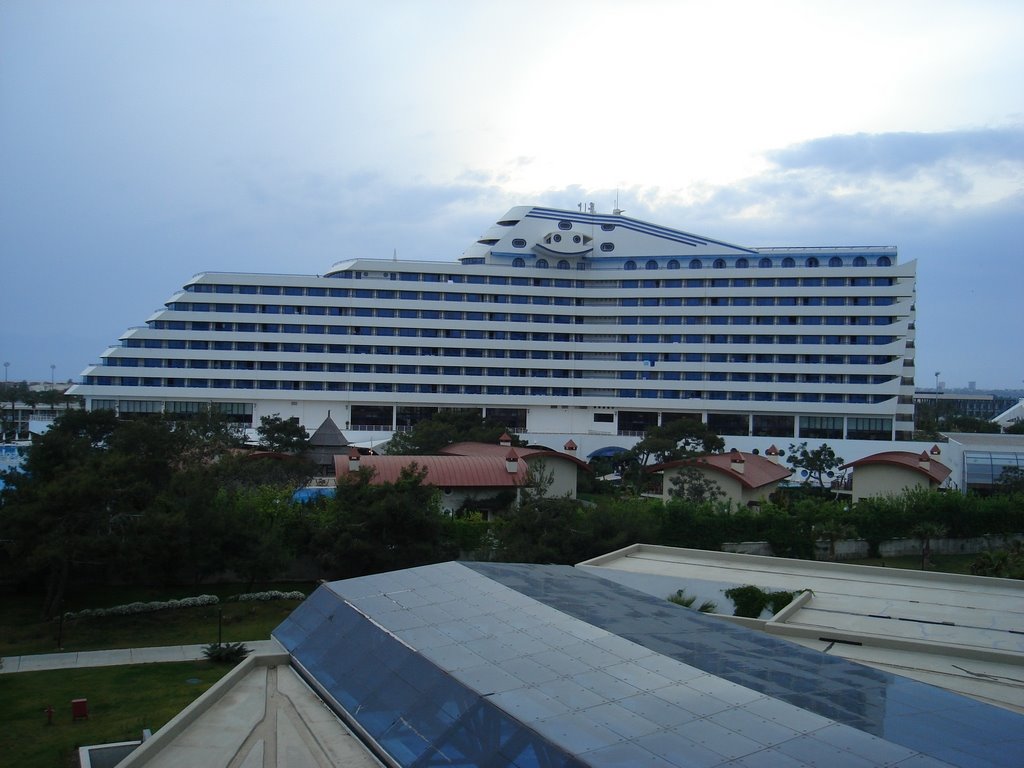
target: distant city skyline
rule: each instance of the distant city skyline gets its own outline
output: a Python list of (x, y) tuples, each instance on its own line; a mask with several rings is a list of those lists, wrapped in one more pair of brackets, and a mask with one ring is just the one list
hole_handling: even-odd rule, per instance
[(524, 203), (566, 208), (590, 204), (739, 245), (897, 245), (901, 261), (918, 259), (917, 387), (932, 387), (936, 370), (949, 387), (1020, 390), (1024, 384), (1024, 363), (1002, 329), (1020, 321), (1024, 201), (1024, 5), (1000, 2), (809, 3), (584, 2), (487, 4), (459, 0), (443, 3), (219, 3), (9, 0), (0, 6), (0, 354), (9, 380), (72, 381), (129, 327), (141, 324), (197, 271), (225, 271), (321, 274), (349, 255), (453, 260), (507, 208)]

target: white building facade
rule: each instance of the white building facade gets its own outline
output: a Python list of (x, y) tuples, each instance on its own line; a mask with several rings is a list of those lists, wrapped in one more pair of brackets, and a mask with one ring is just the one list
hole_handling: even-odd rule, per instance
[(915, 262), (899, 264), (895, 247), (743, 248), (619, 215), (519, 206), (511, 210), (457, 260), (443, 262), (353, 259), (337, 263), (325, 276), (207, 273), (196, 275), (141, 327), (130, 328), (70, 392), (84, 397), (90, 409), (113, 408), (123, 415), (159, 412), (184, 415), (212, 406), (247, 426), (270, 414), (297, 418), (312, 431), (329, 412), (347, 434), (376, 434), (404, 429), (440, 409), (477, 408), (538, 443), (576, 439), (581, 455), (610, 442), (629, 443), (650, 427), (682, 415), (701, 418), (718, 434), (783, 441), (894, 440), (913, 432)]

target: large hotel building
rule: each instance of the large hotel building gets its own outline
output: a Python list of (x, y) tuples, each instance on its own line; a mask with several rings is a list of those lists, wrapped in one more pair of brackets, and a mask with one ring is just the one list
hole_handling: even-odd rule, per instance
[(88, 369), (72, 392), (84, 396), (90, 409), (111, 408), (123, 415), (159, 412), (184, 415), (213, 406), (249, 427), (266, 414), (296, 417), (312, 432), (328, 414), (348, 433), (368, 433), (380, 440), (441, 409), (478, 408), (540, 444), (572, 436), (583, 448), (633, 439), (649, 427), (683, 415), (702, 418), (718, 434), (786, 440), (890, 440), (909, 437), (913, 429), (915, 262), (899, 263), (895, 246), (744, 248), (624, 216), (534, 207), (514, 207), (456, 261), (408, 261), (354, 258), (337, 263), (323, 276), (205, 272), (194, 277), (140, 327), (131, 328)]

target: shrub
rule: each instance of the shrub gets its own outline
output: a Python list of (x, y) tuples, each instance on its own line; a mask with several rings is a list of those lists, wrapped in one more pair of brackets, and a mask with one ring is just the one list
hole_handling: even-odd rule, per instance
[(734, 616), (758, 619), (765, 608), (769, 608), (773, 615), (779, 612), (789, 604), (799, 592), (778, 591), (767, 592), (751, 584), (726, 590), (725, 594), (735, 605)]
[(235, 643), (212, 643), (204, 647), (203, 654), (209, 661), (217, 663), (236, 664), (243, 660), (251, 651), (241, 642)]

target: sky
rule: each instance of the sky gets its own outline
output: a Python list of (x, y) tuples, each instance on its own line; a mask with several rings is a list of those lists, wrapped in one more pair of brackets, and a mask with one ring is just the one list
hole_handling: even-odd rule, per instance
[(311, 0), (0, 0), (0, 353), (10, 380), (74, 380), (130, 327), (140, 325), (194, 274), (205, 271), (324, 274), (334, 262), (353, 256), (453, 260), (513, 205), (621, 207), (627, 215), (743, 246), (897, 245), (901, 261), (918, 261), (917, 385), (932, 388), (936, 371), (948, 387), (1022, 388), (1024, 308), (1024, 3), (1015, 1), (689, 2), (576, 0), (315, 2)]

